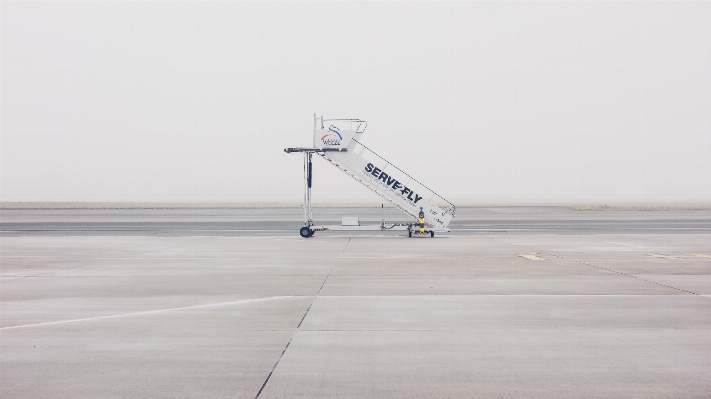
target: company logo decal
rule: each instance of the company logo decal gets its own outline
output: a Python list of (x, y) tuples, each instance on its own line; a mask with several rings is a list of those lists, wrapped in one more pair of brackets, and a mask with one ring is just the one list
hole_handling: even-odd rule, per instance
[(329, 127), (329, 133), (328, 133), (321, 137), (321, 140), (324, 145), (336, 145), (341, 146), (342, 137), (337, 127), (333, 125)]
[(409, 188), (403, 185), (398, 181), (381, 170), (373, 165), (372, 163), (368, 163), (365, 167), (365, 172), (373, 176), (376, 180), (380, 181), (385, 185), (391, 189), (399, 192), (402, 196), (406, 198), (410, 201), (415, 204), (423, 198), (414, 192)]

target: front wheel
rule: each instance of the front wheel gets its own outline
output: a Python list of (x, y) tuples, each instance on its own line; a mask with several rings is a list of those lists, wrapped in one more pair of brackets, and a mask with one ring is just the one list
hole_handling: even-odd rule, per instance
[(313, 231), (309, 228), (307, 227), (302, 227), (300, 230), (300, 236), (304, 238), (307, 238), (313, 235)]

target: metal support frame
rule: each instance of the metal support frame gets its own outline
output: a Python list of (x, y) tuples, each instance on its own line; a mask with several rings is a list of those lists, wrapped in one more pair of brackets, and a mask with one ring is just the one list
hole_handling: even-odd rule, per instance
[(312, 152), (304, 151), (304, 216), (305, 226), (309, 227), (313, 225), (311, 205), (311, 198), (312, 176)]
[[(355, 176), (348, 168), (348, 161), (344, 164), (329, 153), (350, 151), (346, 148), (318, 148), (314, 139), (313, 147), (295, 147), (283, 149), (286, 153), (303, 152), (304, 156), (304, 226), (300, 231), (301, 236), (305, 238), (313, 236), (314, 232), (327, 230), (342, 231), (371, 231), (400, 230), (408, 232), (408, 236), (419, 235), (427, 235), (434, 236), (434, 229), (426, 229), (422, 207), (420, 207), (419, 217), (404, 208), (397, 203)], [(313, 183), (313, 173), (312, 156), (315, 153), (339, 168), (369, 189), (390, 202), (406, 214), (415, 218), (418, 223), (398, 223), (386, 224), (383, 217), (379, 225), (365, 226), (315, 226), (313, 222), (311, 198), (311, 191)], [(455, 206), (421, 183), (362, 144), (353, 137), (352, 140), (362, 148), (353, 147), (349, 149), (356, 151), (359, 156), (366, 150), (385, 162), (382, 171), (389, 166), (408, 177), (408, 181), (405, 186), (409, 185), (411, 181), (415, 181), (423, 188), (431, 192), (430, 203), (435, 196), (449, 205), (449, 209), (443, 211), (442, 216), (446, 212), (454, 216)], [(356, 133), (363, 133), (368, 123), (359, 119), (325, 119), (314, 114), (314, 136), (315, 138), (318, 125), (323, 130), (325, 121), (339, 121), (351, 123), (351, 130), (354, 124)]]
[(337, 149), (301, 148), (287, 148), (284, 150), (286, 153), (301, 152), (304, 154), (304, 202), (303, 206), (304, 210), (304, 225), (309, 228), (314, 225), (312, 216), (311, 201), (311, 190), (313, 182), (313, 176), (312, 155), (315, 153), (321, 154), (325, 152), (334, 151), (340, 151)]

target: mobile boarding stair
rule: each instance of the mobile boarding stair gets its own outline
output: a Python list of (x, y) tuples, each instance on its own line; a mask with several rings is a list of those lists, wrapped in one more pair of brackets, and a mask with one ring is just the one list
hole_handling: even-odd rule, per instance
[[(287, 148), (283, 151), (289, 153), (300, 152), (304, 154), (304, 226), (300, 230), (300, 235), (305, 238), (313, 236), (316, 231), (336, 230), (340, 231), (407, 230), (409, 238), (415, 235), (434, 237), (434, 232), (449, 232), (448, 225), (454, 216), (455, 206), (427, 187), (362, 144), (360, 139), (367, 126), (367, 122), (357, 119), (328, 119), (318, 118), (314, 115), (313, 148)], [(378, 225), (360, 226), (357, 221), (344, 217), (342, 226), (317, 226), (313, 224), (311, 204), (312, 170), (312, 154), (318, 155), (414, 219), (412, 223), (397, 223), (387, 224), (383, 221)]]

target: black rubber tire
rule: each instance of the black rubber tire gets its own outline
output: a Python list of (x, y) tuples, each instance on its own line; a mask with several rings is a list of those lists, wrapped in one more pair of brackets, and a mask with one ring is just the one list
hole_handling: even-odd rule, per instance
[(315, 233), (315, 231), (313, 230), (309, 230), (309, 234), (308, 237), (312, 237)]
[(308, 227), (303, 227), (300, 229), (300, 233), (301, 237), (306, 238), (310, 237), (312, 233), (312, 229), (311, 231)]
[(434, 231), (430, 231), (431, 238), (432, 237), (434, 237)]
[(412, 230), (410, 229), (408, 229), (408, 237), (410, 237), (411, 239), (412, 235)]

